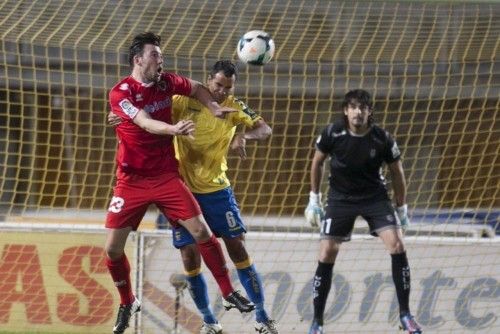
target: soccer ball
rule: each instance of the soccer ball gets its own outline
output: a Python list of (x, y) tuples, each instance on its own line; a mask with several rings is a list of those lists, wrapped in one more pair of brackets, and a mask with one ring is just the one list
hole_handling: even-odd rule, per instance
[(269, 62), (274, 55), (275, 47), (274, 41), (268, 33), (258, 30), (253, 30), (244, 34), (240, 39), (237, 46), (237, 52), (239, 59), (243, 62), (253, 65), (263, 65)]

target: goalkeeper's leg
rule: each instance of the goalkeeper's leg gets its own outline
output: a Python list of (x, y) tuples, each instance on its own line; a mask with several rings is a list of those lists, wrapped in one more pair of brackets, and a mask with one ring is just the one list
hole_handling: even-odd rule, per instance
[(409, 312), (410, 279), (410, 269), (402, 237), (400, 230), (396, 228), (392, 228), (377, 232), (391, 255), (392, 269), (392, 274), (400, 309), (400, 313), (405, 313)]
[(311, 326), (310, 333), (322, 333), (323, 321), (324, 312), (328, 295), (331, 287), (333, 270), (334, 263), (340, 247), (340, 242), (339, 242), (329, 238), (320, 240), (320, 252), (319, 259), (315, 274), (313, 281), (313, 307), (314, 313), (313, 322)]
[(411, 333), (417, 334), (422, 333), (421, 327), (416, 321), (410, 312), (409, 302), (411, 283), (410, 268), (405, 249), (402, 237), (402, 234), (399, 229), (395, 228), (393, 229), (389, 229), (379, 232), (380, 237), (389, 251), (391, 255), (392, 271), (392, 275), (395, 286), (400, 312), (401, 327)]

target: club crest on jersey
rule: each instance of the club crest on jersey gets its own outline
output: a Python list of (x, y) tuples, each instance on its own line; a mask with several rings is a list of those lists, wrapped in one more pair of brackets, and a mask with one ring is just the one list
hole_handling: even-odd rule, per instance
[(138, 101), (142, 101), (143, 99), (142, 95), (140, 94), (136, 94), (135, 98), (137, 102)]

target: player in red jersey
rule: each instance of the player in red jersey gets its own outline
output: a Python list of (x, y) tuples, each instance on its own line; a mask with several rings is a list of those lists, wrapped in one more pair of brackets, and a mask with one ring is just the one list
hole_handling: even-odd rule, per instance
[(130, 232), (136, 230), (150, 204), (156, 204), (174, 225), (180, 225), (187, 229), (195, 239), (203, 259), (215, 278), (224, 297), (237, 298), (242, 306), (251, 303), (240, 295), (236, 296), (230, 281), (224, 257), (219, 243), (208, 227), (196, 201), (180, 177), (173, 147), (173, 135), (191, 136), (194, 130), (193, 121), (182, 120), (175, 124), (171, 124), (171, 112), (172, 98), (173, 94), (190, 96), (197, 99), (208, 108), (217, 117), (223, 118), (226, 114), (235, 110), (220, 106), (212, 97), (209, 91), (200, 83), (175, 74), (162, 72), (163, 57), (160, 48), (160, 37), (150, 32), (136, 35), (129, 49), (129, 62), (133, 72), (113, 87), (109, 95), (111, 108), (123, 121), (115, 128), (118, 141), (116, 184), (106, 219), (107, 237), (105, 248), (107, 256), (106, 263), (120, 295), (121, 302), (113, 332), (117, 334), (122, 334), (129, 325), (130, 317), (140, 310), (140, 303), (132, 292), (129, 263), (124, 251), (126, 241)]

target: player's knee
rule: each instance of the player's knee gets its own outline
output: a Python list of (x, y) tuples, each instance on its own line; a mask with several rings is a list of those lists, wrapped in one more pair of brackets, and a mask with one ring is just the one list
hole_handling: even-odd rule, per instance
[(233, 263), (239, 263), (249, 261), (249, 256), (244, 247), (242, 248), (234, 249), (232, 250), (228, 249), (228, 252), (231, 259)]
[(190, 232), (192, 236), (197, 242), (204, 241), (208, 240), (211, 236), (211, 232), (207, 229), (202, 226), (192, 229), (194, 230)]
[(115, 247), (106, 247), (105, 250), (106, 255), (110, 260), (114, 261), (118, 260), (123, 257), (124, 251)]
[(201, 266), (201, 261), (199, 252), (197, 247), (194, 243), (189, 245), (183, 246), (180, 250), (183, 263), (184, 267), (186, 271), (191, 271)]
[(396, 240), (389, 245), (388, 246), (390, 254), (399, 254), (404, 252), (405, 251), (405, 247), (403, 241), (399, 239), (397, 240)]
[(208, 240), (212, 234), (210, 230), (203, 217), (204, 216), (200, 216), (194, 217), (184, 221), (180, 220), (179, 223), (187, 229), (188, 231), (197, 242), (204, 241)]
[(319, 259), (322, 262), (328, 263), (332, 263), (334, 262), (339, 251), (340, 245), (339, 243), (335, 242), (332, 240), (326, 240), (320, 244), (320, 248)]
[(228, 251), (230, 257), (233, 262), (237, 263), (245, 261), (249, 259), (249, 256), (245, 246), (243, 233), (242, 235), (232, 238), (226, 237), (222, 237)]

